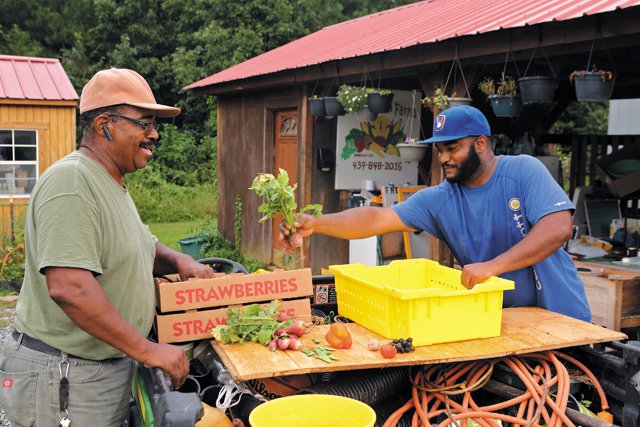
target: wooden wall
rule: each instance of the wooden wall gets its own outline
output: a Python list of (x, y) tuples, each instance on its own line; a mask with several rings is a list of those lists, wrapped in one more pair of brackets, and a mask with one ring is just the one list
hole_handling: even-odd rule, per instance
[[(317, 170), (315, 166), (315, 148), (319, 143), (335, 152), (335, 120), (314, 126), (314, 119), (310, 116), (304, 86), (273, 90), (222, 96), (218, 97), (218, 228), (221, 234), (230, 241), (234, 240), (235, 199), (238, 195), (243, 205), (241, 250), (251, 258), (268, 264), (271, 260), (271, 222), (259, 224), (258, 219), (262, 216), (256, 211), (262, 202), (249, 188), (254, 177), (260, 172), (273, 172), (274, 158), (274, 119), (276, 111), (296, 109), (298, 113), (299, 125), (298, 135), (299, 207), (309, 203), (322, 203), (327, 213), (340, 210), (340, 193), (334, 190), (334, 171), (326, 174)], [(348, 262), (348, 242), (315, 235), (305, 243), (305, 264), (313, 269), (313, 274), (320, 274), (320, 268), (331, 264)]]
[[(8, 102), (15, 102), (14, 100), (0, 100), (0, 128), (34, 129), (38, 131), (38, 173), (42, 174), (52, 163), (68, 154), (76, 148), (76, 110), (77, 102), (61, 101), (46, 101), (39, 103), (27, 101), (20, 105)], [(11, 220), (9, 198), (0, 198), (0, 236), (8, 235), (11, 230)], [(14, 197), (13, 201), (14, 219), (14, 228), (17, 220), (21, 228), (29, 198), (24, 197)]]

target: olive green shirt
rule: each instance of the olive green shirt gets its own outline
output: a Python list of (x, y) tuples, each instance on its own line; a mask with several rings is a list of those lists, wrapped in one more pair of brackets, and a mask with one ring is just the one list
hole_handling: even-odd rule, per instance
[(142, 222), (127, 190), (119, 185), (98, 163), (76, 150), (50, 167), (39, 179), (32, 193), (25, 222), (26, 260), (25, 276), (16, 310), (16, 326), (18, 330), (69, 354), (87, 359), (98, 360), (125, 356), (122, 352), (90, 335), (78, 327), (49, 296), (44, 269), (48, 267), (69, 267), (91, 271), (115, 308), (135, 329), (145, 336), (150, 332), (154, 316), (155, 294), (152, 274), (157, 240)]

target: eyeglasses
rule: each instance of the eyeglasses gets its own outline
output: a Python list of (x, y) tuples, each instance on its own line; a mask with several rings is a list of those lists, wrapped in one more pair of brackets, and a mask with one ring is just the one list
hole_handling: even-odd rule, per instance
[(106, 115), (110, 117), (114, 116), (122, 118), (130, 122), (140, 126), (144, 128), (145, 136), (147, 136), (154, 131), (158, 131), (160, 125), (157, 123), (151, 123), (139, 120), (123, 115), (115, 113), (110, 113)]

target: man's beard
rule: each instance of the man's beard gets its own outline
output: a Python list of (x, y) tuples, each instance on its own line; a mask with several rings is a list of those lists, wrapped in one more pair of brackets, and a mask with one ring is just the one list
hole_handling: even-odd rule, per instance
[(458, 167), (458, 172), (455, 176), (446, 179), (451, 183), (457, 183), (464, 184), (470, 180), (477, 172), (480, 166), (481, 162), (477, 152), (473, 144), (469, 148), (469, 153), (466, 159), (461, 162)]

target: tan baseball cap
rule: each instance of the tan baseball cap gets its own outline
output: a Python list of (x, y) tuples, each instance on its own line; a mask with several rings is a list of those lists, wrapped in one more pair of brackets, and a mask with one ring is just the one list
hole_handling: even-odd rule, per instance
[(129, 69), (122, 69), (113, 68), (106, 70), (102, 70), (95, 74), (83, 88), (80, 101), (80, 113), (114, 105), (125, 104), (157, 112), (157, 117), (163, 118), (174, 117), (180, 114), (181, 110), (175, 107), (157, 104), (153, 94), (146, 80), (138, 73)]

